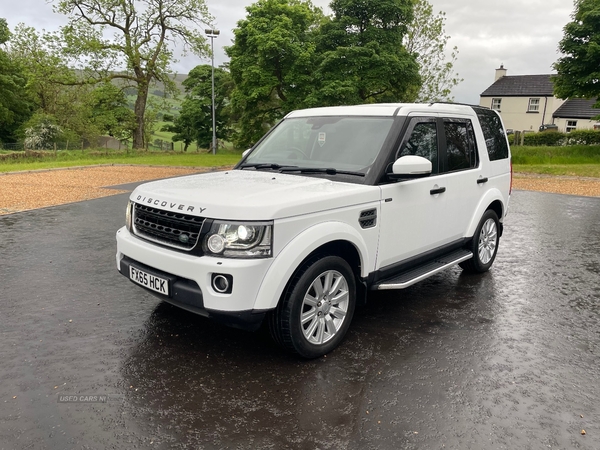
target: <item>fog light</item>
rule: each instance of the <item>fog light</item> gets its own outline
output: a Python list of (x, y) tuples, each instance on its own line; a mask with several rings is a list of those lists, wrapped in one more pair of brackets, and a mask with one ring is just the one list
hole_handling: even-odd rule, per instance
[(223, 274), (213, 274), (212, 276), (211, 285), (214, 291), (221, 294), (230, 294), (232, 291), (233, 279), (231, 275)]

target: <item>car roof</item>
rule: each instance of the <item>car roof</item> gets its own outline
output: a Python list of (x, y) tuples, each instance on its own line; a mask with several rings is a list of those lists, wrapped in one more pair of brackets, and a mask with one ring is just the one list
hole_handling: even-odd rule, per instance
[(338, 106), (314, 108), (299, 110), (289, 113), (286, 118), (308, 117), (321, 116), (376, 116), (391, 117), (407, 115), (410, 113), (422, 113), (427, 114), (436, 113), (472, 115), (475, 113), (470, 105), (443, 103), (386, 103), (384, 104), (370, 104), (346, 106)]

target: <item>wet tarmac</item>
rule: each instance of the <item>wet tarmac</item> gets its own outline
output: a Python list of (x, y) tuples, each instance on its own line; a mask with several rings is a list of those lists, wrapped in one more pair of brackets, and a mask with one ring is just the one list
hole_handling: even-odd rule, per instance
[(0, 217), (0, 449), (584, 449), (600, 449), (600, 199), (518, 191), (513, 194), (506, 229), (494, 268), (483, 276), (467, 276), (455, 268), (405, 290), (370, 295), (368, 305), (357, 312), (346, 340), (340, 348), (320, 360), (304, 361), (280, 351), (264, 332), (250, 333), (227, 328), (159, 302), (116, 272), (114, 232), (124, 223), (125, 195)]

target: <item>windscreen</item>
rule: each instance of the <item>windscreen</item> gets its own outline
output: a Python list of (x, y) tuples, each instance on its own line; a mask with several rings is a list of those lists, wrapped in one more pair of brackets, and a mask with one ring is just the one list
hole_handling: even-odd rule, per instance
[(330, 168), (338, 170), (367, 172), (379, 154), (393, 124), (393, 118), (389, 117), (309, 117), (285, 119), (263, 140), (246, 160), (245, 164), (271, 164), (300, 166), (310, 168)]

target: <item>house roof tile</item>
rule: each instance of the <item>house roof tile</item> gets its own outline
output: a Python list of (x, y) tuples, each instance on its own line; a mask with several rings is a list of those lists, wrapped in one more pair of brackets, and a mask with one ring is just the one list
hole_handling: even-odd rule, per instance
[(589, 119), (600, 115), (600, 110), (592, 107), (596, 103), (596, 99), (567, 99), (553, 114), (553, 118), (574, 118)]
[(533, 75), (503, 76), (497, 80), (480, 95), (483, 97), (488, 97), (492, 96), (496, 97), (519, 96), (553, 96), (553, 84), (551, 79), (552, 75), (549, 74), (545, 75)]

